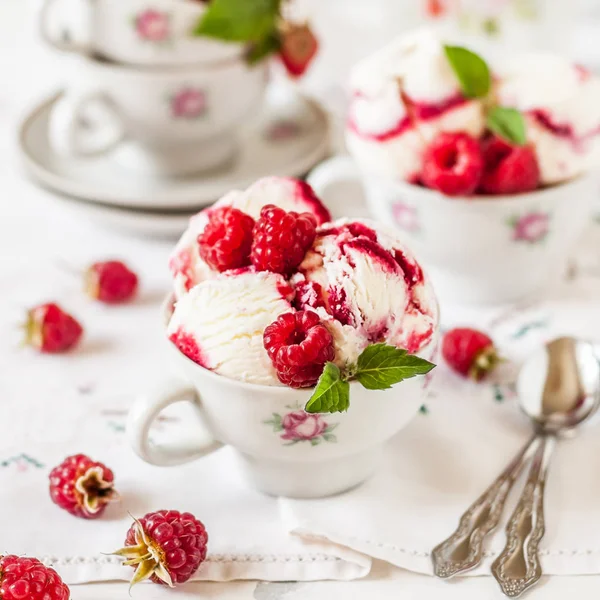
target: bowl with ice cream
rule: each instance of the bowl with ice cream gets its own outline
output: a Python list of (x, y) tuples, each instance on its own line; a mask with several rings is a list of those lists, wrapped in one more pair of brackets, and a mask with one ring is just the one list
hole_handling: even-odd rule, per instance
[[(202, 456), (223, 444), (232, 445), (247, 480), (257, 489), (274, 495), (321, 498), (357, 486), (375, 471), (384, 443), (401, 430), (420, 409), (435, 356), (439, 317), (436, 297), (426, 275), (396, 232), (372, 221), (343, 220), (331, 221), (327, 210), (306, 183), (291, 179), (272, 177), (258, 181), (245, 191), (232, 192), (194, 217), (170, 258), (175, 290), (163, 307), (169, 351), (183, 378), (138, 399), (131, 412), (128, 429), (133, 448), (146, 462), (173, 466)], [(164, 446), (151, 444), (148, 435), (153, 421), (166, 406), (186, 399), (194, 404), (206, 434)]]
[(519, 300), (537, 294), (564, 269), (571, 250), (589, 220), (595, 199), (594, 169), (600, 164), (600, 78), (561, 57), (538, 55), (515, 57), (491, 68), (481, 57), (463, 47), (448, 45), (427, 29), (402, 37), (357, 65), (353, 71), (346, 131), (347, 146), (352, 158), (338, 157), (316, 169), (310, 180), (319, 194), (326, 198), (333, 184), (346, 180), (361, 181), (371, 213), (382, 222), (393, 223), (428, 269), (441, 300), (493, 304)]

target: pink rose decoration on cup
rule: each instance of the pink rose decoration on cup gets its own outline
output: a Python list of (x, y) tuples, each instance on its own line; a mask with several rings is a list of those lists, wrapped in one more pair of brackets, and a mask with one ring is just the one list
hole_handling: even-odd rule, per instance
[(200, 117), (206, 112), (207, 108), (206, 95), (203, 90), (190, 87), (186, 87), (177, 92), (171, 99), (171, 110), (174, 118), (185, 119), (195, 119)]
[(147, 9), (136, 16), (134, 20), (134, 25), (139, 37), (143, 40), (154, 42), (162, 42), (167, 41), (170, 37), (170, 18), (169, 14), (153, 9)]
[(418, 232), (421, 228), (418, 216), (418, 210), (412, 206), (405, 204), (401, 201), (394, 204), (392, 209), (396, 225), (401, 229), (405, 231), (414, 233)]
[(520, 217), (515, 217), (509, 220), (509, 224), (513, 230), (513, 240), (533, 244), (543, 241), (549, 233), (549, 215), (541, 212), (532, 212)]
[(308, 442), (314, 447), (322, 442), (337, 443), (337, 437), (331, 433), (338, 425), (329, 425), (319, 414), (309, 414), (302, 410), (295, 410), (283, 416), (277, 413), (273, 413), (272, 418), (263, 422), (265, 424), (270, 425), (276, 433), (283, 432), (279, 438), (288, 442), (284, 445), (294, 445), (300, 442)]

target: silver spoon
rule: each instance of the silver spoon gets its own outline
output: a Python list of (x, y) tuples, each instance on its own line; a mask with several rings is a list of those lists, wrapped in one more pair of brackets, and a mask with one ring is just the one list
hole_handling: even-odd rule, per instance
[[(529, 358), (521, 370), (517, 384), (520, 404), (527, 415), (534, 419), (535, 433), (522, 450), (485, 492), (464, 513), (455, 532), (431, 552), (435, 575), (445, 579), (474, 568), (481, 563), (485, 538), (496, 528), (501, 517), (506, 499), (516, 480), (531, 457), (539, 452), (541, 447), (546, 448), (544, 431), (556, 433), (561, 430), (571, 428), (593, 414), (600, 403), (600, 367), (591, 344), (566, 337), (569, 352), (560, 351), (566, 342), (558, 340), (541, 349)], [(585, 394), (583, 403), (573, 410), (573, 406), (581, 396), (579, 387), (575, 387), (574, 395), (568, 403), (568, 410), (549, 412), (551, 394), (546, 397), (546, 381), (554, 381), (557, 361), (560, 367), (563, 363), (572, 377), (575, 371), (580, 377), (575, 381), (585, 382)], [(505, 567), (498, 565), (501, 579), (506, 582), (512, 577)], [(546, 412), (540, 411), (540, 406), (546, 406)], [(573, 371), (573, 355), (577, 369)], [(552, 402), (557, 401), (554, 395)]]
[(539, 544), (545, 532), (544, 511), (544, 490), (551, 455), (559, 435), (569, 434), (596, 412), (600, 403), (600, 366), (592, 345), (569, 338), (561, 338), (548, 344), (544, 352), (534, 354), (526, 363), (519, 374), (517, 386), (521, 409), (532, 421), (541, 438), (522, 494), (506, 528), (506, 545), (492, 565), (492, 572), (506, 596), (517, 597), (539, 581), (542, 571), (539, 556)]

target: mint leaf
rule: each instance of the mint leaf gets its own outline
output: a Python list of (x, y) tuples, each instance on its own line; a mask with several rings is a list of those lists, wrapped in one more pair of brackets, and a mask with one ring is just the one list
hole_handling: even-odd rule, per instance
[(276, 32), (282, 0), (212, 0), (202, 18), (193, 32), (197, 36), (207, 36), (227, 41), (240, 42), (261, 42)]
[(281, 41), (277, 32), (275, 31), (265, 37), (261, 40), (254, 42), (250, 48), (247, 57), (248, 63), (252, 65), (257, 63), (268, 55), (278, 51), (281, 45)]
[(527, 143), (525, 120), (523, 116), (517, 109), (502, 107), (493, 107), (487, 116), (487, 127), (493, 132), (510, 142), (521, 146)]
[(349, 405), (349, 382), (342, 380), (340, 369), (333, 363), (327, 362), (322, 374), (312, 395), (305, 407), (305, 411), (309, 413), (326, 413), (343, 412), (347, 410)]
[(491, 76), (490, 71), (486, 63), (480, 56), (465, 48), (457, 46), (450, 46), (446, 45), (444, 48), (446, 56), (461, 85), (462, 90), (465, 96), (472, 98), (478, 98), (485, 97), (488, 93), (491, 87)]
[(382, 343), (371, 345), (364, 350), (358, 359), (355, 377), (366, 389), (381, 390), (390, 388), (391, 386), (404, 380), (419, 375), (424, 375), (431, 371), (435, 365), (417, 356), (409, 354), (404, 350)]

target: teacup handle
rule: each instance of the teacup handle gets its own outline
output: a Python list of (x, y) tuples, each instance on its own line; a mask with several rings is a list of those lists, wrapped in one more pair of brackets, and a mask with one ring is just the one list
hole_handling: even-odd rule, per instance
[[(57, 151), (72, 156), (84, 158), (89, 158), (101, 156), (111, 152), (124, 141), (126, 134), (124, 122), (115, 105), (107, 95), (100, 91), (78, 93), (70, 92), (58, 101), (53, 110), (50, 125), (52, 143)], [(108, 117), (108, 132), (106, 128), (106, 122), (99, 124), (92, 121), (86, 113), (95, 103), (104, 113), (104, 118)]]
[(327, 191), (330, 186), (343, 182), (354, 182), (360, 185), (360, 177), (355, 161), (349, 156), (343, 155), (339, 155), (326, 160), (321, 163), (311, 171), (307, 178), (308, 182), (318, 195), (327, 195)]
[[(138, 456), (148, 463), (159, 466), (174, 466), (187, 463), (213, 452), (223, 445), (212, 437), (204, 415), (200, 397), (194, 387), (182, 381), (177, 380), (166, 382), (150, 393), (141, 396), (136, 399), (130, 411), (127, 426), (127, 433), (130, 444)], [(195, 408), (205, 435), (195, 435), (189, 439), (179, 439), (168, 444), (160, 444), (153, 442), (149, 435), (152, 425), (163, 410), (169, 406), (179, 402), (190, 402)]]
[(60, 0), (43, 0), (39, 15), (39, 29), (41, 38), (50, 46), (55, 48), (61, 51), (88, 54), (92, 53), (91, 40), (91, 15), (89, 12), (91, 8), (89, 2), (81, 2), (82, 9), (86, 11), (85, 20), (83, 27), (84, 33), (83, 37), (84, 41), (80, 43), (73, 41), (65, 30), (62, 39), (57, 39), (51, 34), (50, 29), (51, 16), (56, 4)]

